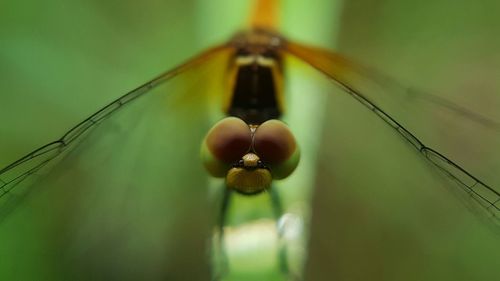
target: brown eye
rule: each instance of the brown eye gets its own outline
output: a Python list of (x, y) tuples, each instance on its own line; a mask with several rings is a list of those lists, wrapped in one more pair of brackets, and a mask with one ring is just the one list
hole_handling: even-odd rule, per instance
[(215, 124), (207, 134), (205, 141), (207, 148), (214, 157), (219, 160), (228, 163), (234, 162), (240, 159), (250, 148), (252, 139), (250, 128), (245, 122), (238, 118), (232, 117), (228, 117)]
[(293, 155), (297, 148), (295, 138), (287, 126), (282, 122), (278, 120), (270, 120), (261, 124), (257, 129), (254, 136), (254, 147), (255, 151), (263, 161), (272, 164), (279, 164), (287, 160)]

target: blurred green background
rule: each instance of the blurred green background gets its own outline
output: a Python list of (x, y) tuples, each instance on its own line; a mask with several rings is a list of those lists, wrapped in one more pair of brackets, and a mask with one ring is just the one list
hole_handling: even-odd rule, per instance
[[(386, 126), (358, 104), (332, 87), (321, 75), (295, 62), (298, 70), (289, 72), (290, 112), (286, 117), (305, 153), (296, 176), (279, 184), (287, 209), (305, 217), (305, 229), (296, 242), (299, 250), (291, 250), (291, 262), (299, 272), (304, 261), (305, 280), (491, 280), (499, 274), (500, 240), (463, 205), (459, 191), (454, 197), (454, 187), (433, 170)], [(223, 41), (245, 25), (251, 1), (68, 1), (3, 1), (0, 10), (0, 118), (0, 166), (6, 165), (34, 148), (54, 139), (78, 122), (111, 100), (212, 45)], [(135, 190), (122, 194), (112, 189), (92, 191), (90, 196), (71, 193), (90, 172), (101, 173), (103, 178), (126, 173), (147, 176), (147, 167), (100, 171), (91, 162), (108, 140), (95, 133), (80, 151), (90, 151), (87, 162), (64, 174), (53, 173), (45, 185), (50, 187), (55, 180), (66, 183), (25, 201), (26, 208), (1, 221), (0, 235), (5, 243), (0, 253), (0, 268), (10, 280), (131, 279), (165, 276), (170, 280), (209, 280), (210, 267), (204, 235), (209, 233), (217, 208), (218, 189), (206, 189), (206, 177), (196, 163), (174, 163), (168, 173), (183, 175), (174, 184), (193, 188), (145, 193)], [(500, 120), (499, 73), (498, 5), (495, 1), (459, 2), (448, 0), (415, 2), (405, 1), (298, 1), (283, 1), (281, 30), (290, 38), (329, 49), (335, 49), (362, 63), (391, 75), (401, 82), (447, 98), (495, 120)], [(418, 134), (494, 186), (499, 186), (500, 159), (498, 130), (483, 127), (432, 104), (399, 97), (404, 102), (396, 105), (396, 116), (414, 125)], [(233, 272), (232, 280), (281, 279), (272, 260), (259, 266), (259, 262), (273, 253), (272, 237), (267, 253), (256, 243), (234, 266), (243, 273)], [(267, 199), (238, 199), (231, 213), (235, 233), (245, 231), (265, 238), (272, 223), (262, 221), (262, 227), (236, 227), (247, 217), (271, 218)], [(177, 143), (190, 139), (192, 147), (185, 155), (196, 155), (198, 141), (210, 124), (201, 113), (182, 124), (163, 124), (177, 133)], [(115, 245), (131, 246), (115, 254), (100, 253), (99, 249), (118, 233), (130, 228), (130, 240)], [(137, 145), (134, 151), (124, 150), (139, 159), (154, 157), (154, 152), (143, 153), (144, 147)], [(165, 247), (168, 264), (160, 270), (162, 259), (155, 248)], [(129, 146), (142, 140), (131, 132), (124, 133), (122, 138), (134, 137)], [(108, 241), (99, 241), (99, 233), (107, 224), (116, 227), (102, 232)], [(81, 156), (78, 151), (64, 160), (71, 163)], [(187, 118), (191, 106), (175, 112)], [(303, 243), (309, 243), (310, 255), (299, 248)], [(109, 125), (99, 127), (99, 133), (115, 127)], [(168, 239), (160, 244), (154, 244), (165, 234)], [(204, 88), (194, 85), (187, 94)], [(119, 123), (135, 119), (126, 115)], [(192, 136), (188, 132), (201, 123)], [(186, 88), (181, 84), (167, 89)], [(108, 214), (107, 218), (100, 217), (100, 211)], [(127, 261), (136, 265), (126, 269)], [(83, 239), (82, 246), (73, 242)], [(108, 275), (93, 275), (107, 271)], [(166, 162), (155, 158), (156, 163)]]

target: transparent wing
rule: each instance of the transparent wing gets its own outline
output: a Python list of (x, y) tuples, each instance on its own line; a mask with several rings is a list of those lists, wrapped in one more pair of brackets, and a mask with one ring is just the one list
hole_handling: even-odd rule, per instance
[[(474, 212), (478, 212), (480, 218), (491, 218), (493, 210), (478, 204), (482, 201), (471, 200), (470, 192), (464, 192), (457, 180), (464, 181), (463, 172), (442, 158), (434, 160), (441, 155), (424, 146), (422, 154), (415, 148), (420, 143), (398, 126), (396, 122), (362, 99), (358, 93), (346, 94), (349, 90), (332, 83), (331, 78), (310, 65), (310, 61), (294, 55), (286, 54), (287, 69), (294, 68), (294, 77), (302, 77), (300, 95), (303, 100), (320, 97), (321, 103), (324, 107), (322, 133), (313, 137), (318, 146), (318, 158), (315, 164), (315, 187), (312, 201), (308, 258), (305, 267), (305, 280), (484, 280), (497, 276), (500, 253), (498, 225), (492, 224), (490, 219), (482, 222)], [(436, 168), (436, 163), (445, 167)], [(322, 109), (315, 108), (315, 114)], [(303, 171), (302, 165), (297, 172)], [(455, 196), (463, 200), (455, 200)]]
[[(287, 66), (299, 70), (293, 77), (302, 76), (302, 89), (293, 97), (308, 100), (319, 96), (325, 111), (322, 134), (314, 137), (319, 140), (319, 153), (315, 169), (316, 175), (310, 230), (308, 260), (305, 267), (305, 280), (402, 280), (482, 280), (496, 277), (500, 253), (498, 226), (490, 222), (496, 211), (480, 203), (484, 200), (460, 187), (470, 176), (424, 145), (420, 147), (418, 141), (377, 108), (362, 99), (357, 92), (346, 95), (349, 90), (332, 83), (331, 78), (311, 66), (308, 61), (293, 55), (287, 55)], [(476, 212), (480, 218), (490, 217), (486, 222), (477, 219)], [(298, 174), (305, 168), (299, 167)], [(464, 200), (456, 200), (453, 195)], [(462, 268), (457, 271), (457, 263)]]
[[(309, 47), (295, 43), (289, 43), (286, 48), (288, 52), (301, 59), (327, 76), (341, 88), (380, 118), (391, 127), (405, 140), (441, 171), (448, 176), (480, 206), (482, 211), (496, 224), (500, 227), (500, 194), (498, 190), (483, 181), (466, 170), (463, 165), (459, 165), (448, 157), (426, 143), (410, 128), (411, 124), (416, 127), (415, 132), (425, 128), (418, 127), (416, 122), (411, 122), (407, 120), (410, 126), (402, 125), (405, 124), (387, 111), (379, 104), (383, 104), (397, 112), (399, 116), (409, 115), (413, 118), (419, 118), (412, 115), (408, 107), (401, 111), (401, 94), (409, 89), (397, 84), (393, 80), (386, 76), (379, 74), (357, 65), (337, 54), (323, 50)], [(459, 114), (478, 126), (484, 126), (493, 132), (499, 132), (498, 122), (475, 113), (448, 100), (418, 91), (413, 91), (413, 94), (446, 108), (455, 114)], [(395, 97), (393, 101), (388, 102), (391, 97)], [(378, 93), (385, 96), (377, 96)]]
[(1, 251), (0, 272), (1, 279), (46, 280), (90, 279), (95, 280), (180, 279), (187, 275), (201, 280), (209, 276), (209, 255), (206, 251), (211, 232), (213, 207), (209, 206), (205, 174), (199, 160), (199, 148), (201, 140), (211, 124), (210, 119), (214, 112), (220, 112), (218, 97), (224, 89), (223, 76), (232, 49), (224, 46), (209, 50), (177, 68), (161, 75), (111, 103), (72, 129), (61, 138), (33, 152), (1, 170), (0, 227)]
[(373, 84), (384, 89), (384, 91), (374, 93), (370, 92), (364, 93), (365, 97), (377, 101), (384, 102), (384, 99), (396, 99), (400, 103), (409, 102), (414, 103), (419, 101), (429, 103), (433, 106), (442, 107), (441, 109), (451, 111), (455, 114), (474, 122), (491, 130), (500, 131), (500, 121), (470, 109), (466, 106), (461, 105), (445, 97), (441, 94), (437, 95), (415, 87), (406, 85), (394, 78), (373, 68), (366, 67), (337, 53), (323, 49), (299, 44), (291, 42), (288, 47), (290, 51), (303, 58), (306, 58), (311, 64), (336, 80), (341, 81), (345, 84), (351, 86), (366, 82)]
[(37, 149), (0, 170), (0, 198), (10, 191), (20, 182), (30, 175), (35, 173), (44, 166), (51, 160), (68, 148), (80, 137), (84, 135), (87, 131), (95, 126), (105, 118), (131, 101), (188, 69), (208, 59), (219, 51), (223, 50), (224, 47), (218, 47), (208, 51), (177, 67), (162, 74), (157, 77), (133, 90), (107, 105), (71, 129), (60, 138)]

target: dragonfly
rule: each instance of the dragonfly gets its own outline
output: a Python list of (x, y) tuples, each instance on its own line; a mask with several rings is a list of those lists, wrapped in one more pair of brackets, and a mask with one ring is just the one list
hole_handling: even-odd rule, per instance
[[(0, 171), (3, 215), (14, 214), (18, 204), (31, 204), (37, 206), (36, 197), (51, 197), (57, 192), (67, 200), (49, 213), (63, 212), (69, 201), (81, 204), (69, 218), (87, 208), (103, 210), (100, 192), (85, 193), (85, 186), (100, 186), (111, 194), (124, 194), (117, 191), (122, 187), (135, 194), (143, 186), (154, 188), (161, 182), (164, 189), (187, 186), (204, 186), (203, 182), (191, 179), (192, 173), (203, 173), (201, 167), (188, 169), (171, 167), (178, 149), (182, 149), (193, 164), (199, 160), (199, 148), (201, 142), (203, 162), (209, 175), (225, 178), (226, 186), (222, 214), (231, 190), (250, 196), (259, 196), (263, 193), (277, 191), (271, 185), (275, 181), (293, 174), (299, 163), (299, 150), (291, 130), (280, 119), (285, 109), (281, 81), (283, 74), (283, 59), (290, 58), (298, 60), (315, 70), (333, 85), (379, 120), (411, 150), (430, 165), (436, 172), (451, 180), (450, 185), (469, 197), (474, 210), (498, 224), (499, 194), (497, 190), (469, 172), (465, 166), (458, 164), (426, 143), (377, 103), (361, 85), (366, 82), (384, 87), (387, 83), (401, 92), (408, 90), (390, 79), (332, 52), (291, 41), (277, 33), (264, 22), (263, 27), (256, 27), (238, 34), (226, 43), (208, 50), (176, 68), (161, 75), (112, 102), (70, 130), (61, 138), (34, 151)], [(102, 228), (104, 233), (109, 232), (108, 238), (115, 236), (117, 229), (125, 231), (135, 227), (120, 221), (114, 225), (113, 219), (104, 217), (101, 222), (91, 222), (86, 215), (77, 216), (85, 231)], [(484, 118), (451, 102), (434, 97), (445, 109), (480, 120)], [(229, 143), (235, 138), (234, 132), (242, 132), (239, 138), (241, 147), (221, 145), (217, 152), (217, 141), (226, 140), (229, 131)], [(191, 81), (208, 81), (204, 77), (210, 77), (216, 88), (228, 88), (223, 94), (210, 91), (210, 84), (199, 85)], [(124, 195), (119, 200), (132, 200), (158, 204), (160, 199), (149, 196), (128, 198)], [(122, 163), (124, 153), (139, 155), (135, 163)], [(117, 137), (112, 139), (101, 138), (100, 130), (113, 131)], [(194, 135), (190, 129), (199, 126), (207, 127), (204, 134)], [(102, 159), (100, 147), (113, 147), (112, 153)], [(272, 153), (284, 146), (288, 148), (274, 162)], [(64, 175), (54, 172), (67, 165), (74, 167)], [(68, 219), (61, 229), (79, 229)], [(180, 117), (189, 121), (181, 127), (173, 119)], [(36, 175), (45, 171), (49, 174), (33, 184)], [(191, 82), (184, 93), (171, 94), (185, 86), (187, 80)], [(134, 151), (123, 150), (131, 144), (142, 144)], [(77, 231), (76, 236), (85, 240), (87, 233)], [(168, 171), (162, 171), (161, 164), (170, 164)], [(104, 245), (97, 243), (86, 248), (96, 249)], [(167, 139), (176, 143), (176, 148), (166, 144)], [(56, 184), (62, 186), (49, 191), (47, 187)], [(140, 210), (135, 210), (127, 215), (139, 216)], [(75, 201), (76, 196), (86, 197), (86, 201)], [(211, 121), (208, 115), (215, 115), (218, 122)], [(144, 140), (153, 145), (149, 148), (143, 146)], [(161, 216), (154, 216), (154, 223), (161, 221)], [(193, 118), (192, 111), (199, 113), (201, 117)], [(276, 145), (268, 151), (265, 144)], [(90, 173), (99, 165), (101, 171)], [(98, 272), (99, 266), (88, 264)], [(118, 207), (107, 211), (120, 212)], [(48, 234), (38, 228), (36, 233)], [(155, 161), (143, 161), (147, 156)], [(181, 181), (171, 179), (180, 175)], [(142, 205), (136, 203), (135, 208), (140, 209)], [(244, 90), (254, 87), (254, 92)], [(224, 217), (218, 224), (224, 225)], [(127, 242), (135, 242), (129, 236)], [(135, 230), (134, 234), (145, 235)], [(415, 95), (424, 95), (417, 91)]]

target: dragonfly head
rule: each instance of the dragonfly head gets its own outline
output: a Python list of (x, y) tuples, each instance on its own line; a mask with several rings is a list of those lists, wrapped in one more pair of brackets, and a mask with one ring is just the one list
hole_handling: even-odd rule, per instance
[(227, 117), (214, 125), (203, 141), (201, 152), (202, 161), (206, 169), (212, 176), (226, 179), (226, 186), (231, 189), (243, 194), (257, 194), (271, 187), (272, 180), (285, 178), (291, 174), (297, 166), (300, 158), (300, 152), (293, 135), (286, 125), (278, 120), (269, 120), (259, 125), (249, 125), (241, 119), (234, 117)]

